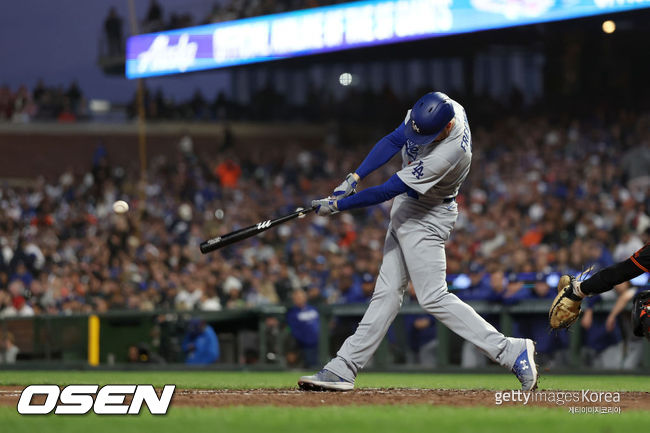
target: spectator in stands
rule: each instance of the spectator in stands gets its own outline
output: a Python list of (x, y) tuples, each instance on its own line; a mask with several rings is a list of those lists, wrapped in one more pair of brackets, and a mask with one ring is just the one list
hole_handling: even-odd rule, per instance
[(374, 292), (375, 282), (374, 274), (368, 272), (364, 272), (361, 277), (361, 302), (366, 304), (370, 302), (371, 299)]
[(594, 313), (593, 307), (602, 301), (602, 295), (599, 295), (587, 298), (584, 304), (584, 312), (581, 319), (581, 325), (584, 331), (584, 339), (585, 345), (583, 348), (585, 364), (598, 368), (605, 369), (621, 369), (623, 358), (623, 345), (621, 331), (617, 323), (610, 329), (606, 326), (607, 313)]
[(251, 307), (256, 307), (264, 305), (272, 305), (280, 302), (272, 282), (266, 279), (262, 279), (258, 277), (253, 277), (251, 287), (246, 298), (246, 304)]
[(242, 173), (241, 167), (237, 163), (231, 159), (226, 159), (217, 165), (214, 172), (220, 181), (221, 185), (226, 188), (235, 188)]
[(65, 94), (65, 98), (66, 97), (70, 105), (70, 111), (76, 114), (79, 110), (83, 96), (78, 84), (75, 79), (70, 85)]
[[(536, 349), (539, 363), (545, 367), (551, 367), (556, 364), (563, 365), (562, 361), (565, 349), (568, 347), (569, 339), (566, 328), (556, 332), (549, 332), (548, 325), (548, 316), (545, 312), (540, 314), (519, 314), (514, 317), (514, 336), (521, 338), (529, 338), (536, 342)], [(546, 310), (557, 293), (546, 282), (546, 276), (540, 273), (536, 276), (536, 280), (532, 289), (524, 288), (521, 293), (525, 296), (524, 301), (544, 301)]]
[(223, 284), (223, 290), (226, 296), (225, 307), (231, 309), (238, 309), (245, 308), (245, 303), (242, 298), (242, 294), (243, 284), (237, 277), (230, 275), (225, 280)]
[[(13, 317), (30, 317), (34, 315), (34, 311), (31, 306), (27, 304), (25, 296), (29, 295), (25, 290), (25, 285), (21, 280), (17, 279), (9, 283), (9, 287), (7, 292), (0, 291), (0, 318)], [(5, 308), (1, 308), (3, 304)]]
[(211, 326), (206, 324), (204, 320), (194, 319), (189, 322), (187, 331), (184, 339), (182, 343), (182, 349), (186, 356), (186, 364), (206, 365), (215, 363), (219, 358), (219, 344), (217, 336), (215, 332)]
[(6, 120), (11, 118), (12, 114), (13, 105), (12, 104), (12, 97), (11, 92), (8, 86), (4, 85), (0, 87), (0, 120)]
[(12, 295), (6, 292), (0, 291), (0, 318), (19, 317), (29, 317), (34, 316), (34, 310), (27, 304), (24, 296), (20, 295)]
[(650, 136), (647, 135), (641, 139), (643, 140), (641, 144), (631, 149), (622, 157), (621, 162), (626, 178), (628, 187), (633, 195), (637, 195), (643, 197), (650, 186), (650, 172), (647, 167), (650, 167)]
[[(506, 305), (512, 305), (524, 299), (526, 294), (522, 289), (522, 283), (518, 281), (511, 273), (507, 278), (505, 272), (499, 268), (494, 271), (490, 276), (488, 280), (483, 279), (479, 280), (477, 285), (456, 293), (460, 298), (467, 301), (486, 301), (492, 303)], [(475, 368), (483, 365), (487, 362), (487, 358), (473, 345), (465, 340), (463, 347), (461, 366), (469, 368)], [(488, 314), (482, 316), (497, 329), (500, 329), (500, 318), (498, 314)]]
[(59, 113), (56, 120), (60, 123), (74, 123), (77, 119), (75, 114), (74, 114), (72, 106), (70, 100), (66, 97), (64, 97), (62, 109)]
[[(435, 319), (429, 314), (411, 314), (404, 316), (404, 324), (406, 328), (406, 335), (409, 352), (407, 356), (407, 362), (432, 368), (437, 365), (437, 351), (438, 345)], [(411, 283), (409, 281), (408, 295), (411, 302), (417, 303), (415, 292)]]
[(635, 252), (642, 248), (644, 244), (639, 236), (628, 228), (626, 228), (623, 233), (621, 239), (616, 246), (613, 253), (613, 258), (614, 262), (621, 262), (625, 260), (631, 256)]
[(208, 288), (201, 298), (199, 309), (203, 311), (220, 311), (222, 308), (220, 300), (216, 293), (215, 289)]
[[(295, 290), (292, 295), (293, 306), (288, 310), (286, 319), (294, 342), (291, 346), (298, 350), (302, 359), (304, 367), (312, 368), (318, 364), (318, 345), (320, 329), (320, 321), (318, 311), (307, 303), (307, 294), (302, 290)], [(295, 354), (293, 358), (295, 361)]]
[(183, 311), (192, 310), (197, 308), (205, 292), (205, 283), (200, 280), (196, 281), (190, 281), (188, 286), (181, 289), (176, 296), (175, 301), (176, 309)]
[(36, 86), (33, 91), (33, 98), (35, 102), (40, 103), (40, 100), (41, 102), (43, 96), (47, 90), (45, 86), (44, 82), (42, 78), (41, 77), (38, 81)]
[(183, 14), (179, 14), (175, 12), (172, 12), (169, 21), (165, 27), (168, 29), (176, 29), (188, 27), (192, 26), (193, 19), (191, 15), (187, 13)]
[[(465, 290), (455, 292), (458, 297), (464, 301), (486, 301), (492, 303), (501, 303), (501, 293), (505, 292), (506, 284), (506, 280), (504, 272), (500, 269), (491, 274), (487, 274), (482, 278), (477, 277), (483, 273), (476, 272), (475, 277), (471, 279), (474, 284)], [(483, 353), (475, 346), (465, 340), (462, 348), (461, 365), (466, 368), (474, 368), (486, 365), (487, 359)], [(500, 329), (499, 317), (498, 314), (483, 314), (482, 316), (497, 329)]]
[(406, 334), (409, 348), (411, 351), (412, 362), (424, 366), (432, 368), (437, 366), (437, 345), (435, 320), (430, 314), (422, 314), (418, 315), (405, 315), (404, 320), (406, 328)]
[(642, 361), (645, 344), (645, 338), (634, 336), (631, 331), (632, 327), (630, 316), (626, 315), (620, 316), (620, 313), (631, 307), (631, 301), (637, 293), (646, 289), (634, 287), (629, 281), (615, 287), (615, 289), (618, 295), (618, 299), (612, 309), (609, 313), (605, 322), (605, 329), (610, 332), (614, 330), (619, 321), (623, 329), (626, 333), (627, 340), (624, 349), (625, 349), (622, 368), (626, 370), (633, 370), (639, 367)]
[(146, 18), (145, 19), (144, 26), (147, 32), (153, 32), (160, 31), (165, 29), (164, 22), (162, 7), (157, 0), (150, 0), (150, 2)]
[[(12, 299), (8, 292), (4, 290), (0, 290), (0, 318), (4, 318), (6, 314), (5, 311), (9, 312), (9, 308), (13, 308), (12, 301)], [(6, 315), (11, 318), (11, 313), (10, 313)]]
[(116, 9), (113, 7), (109, 10), (109, 14), (104, 23), (104, 29), (108, 45), (108, 56), (121, 56), (123, 53), (122, 39), (123, 41), (122, 30), (122, 18), (118, 16)]
[(14, 335), (10, 332), (6, 332), (0, 335), (0, 364), (14, 364), (20, 351), (20, 350), (15, 344)]
[(161, 356), (154, 352), (150, 349), (148, 344), (144, 343), (140, 343), (137, 345), (133, 345), (129, 346), (127, 356), (127, 363), (154, 363), (161, 364), (166, 362)]
[[(21, 282), (21, 285), (16, 285), (13, 291), (10, 284), (10, 291), (14, 292), (14, 291), (18, 294), (23, 294), (26, 287), (30, 286), (33, 280), (33, 275), (27, 268), (24, 261), (18, 259), (13, 261), (15, 269), (15, 271), (10, 277), (11, 282)], [(19, 256), (14, 256), (15, 259)]]
[(36, 111), (36, 107), (32, 99), (32, 96), (26, 86), (21, 86), (18, 90), (13, 99), (13, 106), (11, 119), (15, 123), (27, 123)]
[(62, 86), (54, 87), (46, 87), (41, 79), (32, 93), (24, 86), (20, 86), (15, 93), (6, 86), (0, 87), (0, 121), (6, 120), (16, 123), (25, 123), (37, 119), (51, 120), (56, 119), (69, 122), (83, 116), (83, 96), (78, 86), (74, 82), (66, 92)]

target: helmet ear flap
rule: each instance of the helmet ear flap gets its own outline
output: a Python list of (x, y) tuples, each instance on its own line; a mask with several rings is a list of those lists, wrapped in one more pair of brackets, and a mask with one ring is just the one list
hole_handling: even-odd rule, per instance
[(637, 293), (633, 299), (632, 320), (632, 326), (634, 334), (639, 337), (645, 337), (650, 340), (650, 290)]

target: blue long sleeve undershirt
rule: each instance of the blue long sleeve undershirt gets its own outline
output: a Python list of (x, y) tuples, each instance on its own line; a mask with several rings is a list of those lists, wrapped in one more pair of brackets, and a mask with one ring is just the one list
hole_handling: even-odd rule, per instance
[(368, 154), (356, 171), (356, 174), (362, 179), (372, 172), (386, 163), (398, 152), (400, 151), (406, 142), (406, 138), (404, 132), (405, 125), (402, 123), (398, 128), (378, 141)]
[(401, 180), (397, 174), (395, 174), (383, 184), (365, 189), (355, 194), (337, 201), (338, 209), (342, 211), (357, 208), (365, 207), (377, 204), (388, 200), (400, 194), (413, 190)]

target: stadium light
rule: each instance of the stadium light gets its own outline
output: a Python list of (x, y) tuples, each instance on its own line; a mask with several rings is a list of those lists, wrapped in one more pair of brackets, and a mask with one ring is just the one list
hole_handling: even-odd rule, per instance
[(602, 23), (602, 29), (604, 33), (609, 34), (613, 34), (616, 29), (616, 25), (614, 21), (612, 20), (607, 20)]
[(343, 86), (350, 86), (352, 83), (353, 78), (351, 74), (347, 72), (343, 73), (339, 76), (339, 83)]

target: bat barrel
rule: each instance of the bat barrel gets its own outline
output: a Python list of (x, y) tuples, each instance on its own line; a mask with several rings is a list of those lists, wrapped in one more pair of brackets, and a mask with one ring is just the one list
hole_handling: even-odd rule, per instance
[(292, 219), (302, 216), (312, 211), (312, 208), (306, 208), (272, 220), (268, 220), (230, 233), (207, 240), (200, 244), (200, 251), (204, 254), (208, 253), (253, 236)]
[(200, 249), (201, 253), (206, 254), (215, 250), (221, 247), (220, 243), (220, 239), (221, 238), (217, 237), (201, 243), (200, 245)]

